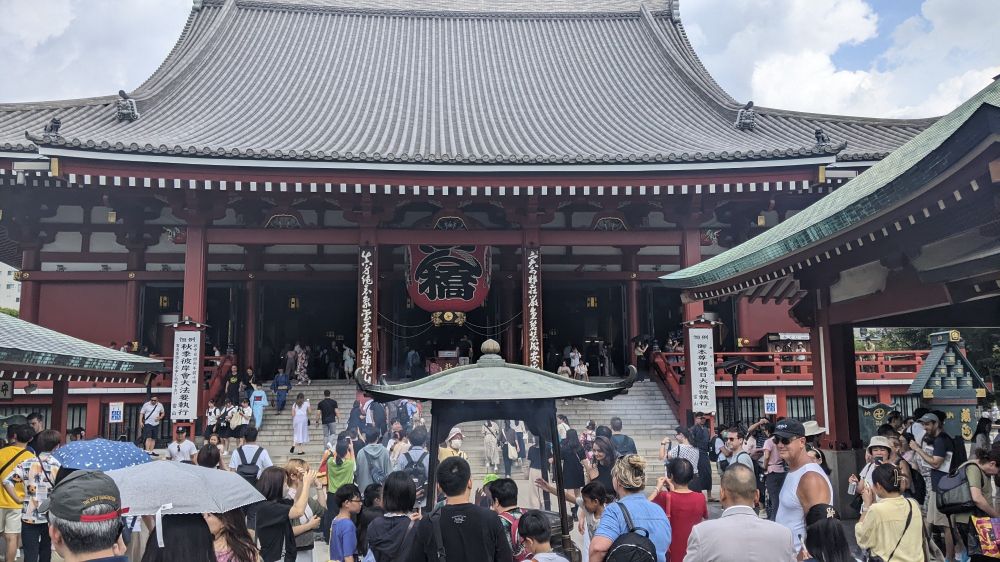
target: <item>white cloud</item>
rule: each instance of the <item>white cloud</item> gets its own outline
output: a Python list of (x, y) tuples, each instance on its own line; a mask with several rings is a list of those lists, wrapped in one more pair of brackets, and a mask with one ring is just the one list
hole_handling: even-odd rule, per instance
[(42, 2), (27, 0), (0, 0), (0, 14), (3, 14), (3, 32), (0, 36), (0, 48), (13, 54), (33, 51), (37, 46), (64, 33), (74, 18), (74, 11), (70, 0), (49, 0)]
[(681, 14), (694, 46), (711, 73), (739, 100), (752, 99), (760, 105), (807, 111), (886, 117), (930, 116), (944, 114), (985, 86), (1000, 70), (1000, 41), (990, 39), (1000, 34), (1000, 19), (996, 0), (924, 0), (919, 12), (892, 30), (890, 45), (883, 53), (875, 53), (868, 68), (860, 70), (836, 69), (833, 55), (843, 46), (860, 44), (876, 36), (877, 16), (864, 0), (772, 0), (734, 5), (724, 0), (687, 0)]

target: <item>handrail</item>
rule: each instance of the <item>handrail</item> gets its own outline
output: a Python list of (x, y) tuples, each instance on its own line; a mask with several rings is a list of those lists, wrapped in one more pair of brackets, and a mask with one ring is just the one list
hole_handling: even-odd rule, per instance
[[(812, 379), (812, 352), (778, 351), (776, 352), (715, 352), (716, 379), (722, 381), (731, 380), (731, 376), (721, 369), (721, 364), (729, 358), (742, 358), (759, 366), (760, 370), (752, 374), (757, 380)], [(920, 370), (929, 352), (928, 350), (900, 350), (898, 351), (858, 351), (855, 362), (858, 380), (898, 379), (912, 379)], [(661, 376), (667, 376), (668, 367), (675, 379), (680, 376), (676, 370), (683, 370), (684, 354), (680, 352), (661, 352), (654, 355), (653, 362)]]

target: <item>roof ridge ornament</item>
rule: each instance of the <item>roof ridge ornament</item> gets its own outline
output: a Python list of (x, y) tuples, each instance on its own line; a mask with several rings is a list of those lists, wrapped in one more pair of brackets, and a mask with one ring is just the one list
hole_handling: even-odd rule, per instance
[(667, 9), (672, 23), (679, 24), (681, 20), (679, 8), (680, 0), (667, 0)]
[(754, 109), (754, 102), (751, 100), (742, 108), (738, 110), (734, 125), (736, 129), (744, 131), (751, 131), (755, 130), (756, 124), (756, 113)]
[(118, 91), (119, 98), (116, 102), (115, 106), (116, 110), (116, 117), (119, 122), (124, 121), (132, 122), (137, 120), (140, 116), (137, 106), (136, 101), (128, 96), (128, 95), (123, 89)]
[(59, 130), (61, 126), (61, 119), (58, 117), (54, 117), (44, 126), (43, 133), (46, 135), (59, 136)]
[(821, 149), (828, 148), (832, 145), (831, 140), (828, 134), (821, 128), (817, 128), (814, 133), (816, 141), (816, 147)]

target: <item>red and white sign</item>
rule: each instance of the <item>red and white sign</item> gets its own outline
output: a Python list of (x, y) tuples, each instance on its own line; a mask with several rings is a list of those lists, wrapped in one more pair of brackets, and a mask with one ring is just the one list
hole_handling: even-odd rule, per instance
[(430, 312), (468, 312), (482, 305), (490, 290), (491, 256), (488, 246), (464, 245), (439, 245), (416, 244), (407, 246), (407, 290), (410, 298), (417, 307)]

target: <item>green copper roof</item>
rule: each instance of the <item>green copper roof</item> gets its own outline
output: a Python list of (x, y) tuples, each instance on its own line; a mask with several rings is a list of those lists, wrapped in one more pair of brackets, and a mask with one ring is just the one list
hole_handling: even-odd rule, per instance
[(1000, 108), (1000, 80), (994, 82), (854, 179), (822, 199), (767, 231), (729, 250), (693, 266), (661, 277), (661, 282), (670, 287), (688, 289), (721, 283), (741, 274), (748, 273), (849, 229), (907, 198), (916, 189), (923, 187), (906, 181), (894, 181), (938, 148), (981, 107), (987, 105)]
[(611, 398), (632, 386), (636, 376), (634, 369), (630, 369), (628, 378), (611, 383), (584, 382), (526, 366), (506, 363), (499, 355), (488, 353), (481, 356), (477, 363), (445, 370), (428, 377), (407, 383), (373, 385), (366, 382), (362, 373), (358, 372), (355, 378), (362, 390), (381, 402), (404, 398), (423, 400), (470, 401), (527, 400), (552, 399), (582, 397), (594, 400)]

